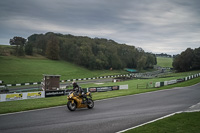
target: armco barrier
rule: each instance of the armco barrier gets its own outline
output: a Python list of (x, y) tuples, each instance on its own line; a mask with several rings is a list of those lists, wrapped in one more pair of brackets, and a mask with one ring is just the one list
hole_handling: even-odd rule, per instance
[(174, 80), (167, 81), (161, 82), (156, 82), (155, 85), (156, 88), (163, 86), (174, 84), (179, 82), (183, 82), (191, 79), (196, 78), (200, 76), (200, 73), (196, 74), (195, 74), (187, 77)]
[(28, 99), (43, 98), (45, 97), (45, 92), (43, 91), (36, 91), (38, 92), (33, 92), (19, 93), (12, 93), (4, 94), (0, 94), (0, 102), (9, 101), (19, 100)]

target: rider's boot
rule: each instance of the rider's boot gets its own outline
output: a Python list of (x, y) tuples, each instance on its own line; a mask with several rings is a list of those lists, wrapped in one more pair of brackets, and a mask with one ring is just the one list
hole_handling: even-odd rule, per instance
[(89, 103), (88, 98), (86, 98), (86, 101), (88, 105)]
[(83, 98), (81, 104), (84, 104), (85, 103), (84, 100)]

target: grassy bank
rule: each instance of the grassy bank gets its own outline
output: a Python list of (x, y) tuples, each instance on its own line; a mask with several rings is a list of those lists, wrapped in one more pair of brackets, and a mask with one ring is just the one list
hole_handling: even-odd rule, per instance
[(125, 133), (160, 133), (199, 133), (200, 129), (200, 112), (195, 112), (191, 113), (185, 113), (177, 114), (173, 116), (160, 120), (157, 121), (149, 124), (145, 125), (144, 126), (133, 129), (126, 132)]
[(0, 56), (0, 80), (3, 80), (5, 84), (14, 84), (18, 83), (35, 82), (41, 82), (43, 77), (43, 74), (52, 74), (61, 75), (61, 80), (64, 80), (76, 78), (88, 78), (102, 76), (111, 75), (115, 75), (123, 73), (127, 73), (125, 71), (121, 70), (112, 70), (114, 71), (106, 70), (98, 70), (92, 71), (87, 69), (65, 61), (56, 61), (47, 59), (41, 56), (37, 57), (31, 57), (33, 56), (27, 57), (21, 57), (21, 58), (13, 56)]
[[(16, 112), (20, 111), (36, 109), (50, 107), (62, 105), (66, 105), (67, 101), (67, 96), (61, 96), (57, 97), (53, 97), (37, 99), (32, 99), (16, 101), (0, 102), (0, 114), (7, 113)], [(121, 90), (115, 91), (103, 92), (93, 93), (93, 99), (96, 100), (122, 96), (135, 94), (153, 91), (164, 89), (172, 88), (177, 86), (182, 87), (192, 85), (200, 82), (200, 77), (194, 79), (180, 83), (172, 85), (170, 85), (166, 87), (157, 88), (147, 89), (137, 89), (136, 86), (137, 82), (145, 83), (148, 80), (132, 80), (123, 82), (113, 83), (109, 83), (102, 85), (104, 86), (115, 85), (122, 85), (127, 84), (129, 85), (129, 89), (127, 90)], [(84, 85), (84, 87), (99, 86), (103, 86), (101, 85), (89, 84), (88, 85)]]

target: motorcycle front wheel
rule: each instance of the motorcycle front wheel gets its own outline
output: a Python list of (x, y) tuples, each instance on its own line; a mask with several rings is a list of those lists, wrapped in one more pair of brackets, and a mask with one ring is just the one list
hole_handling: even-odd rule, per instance
[(76, 109), (76, 103), (74, 101), (73, 105), (70, 101), (68, 101), (67, 106), (70, 111), (75, 111)]
[(88, 103), (87, 106), (90, 110), (91, 109), (94, 107), (94, 103), (92, 99), (88, 99)]

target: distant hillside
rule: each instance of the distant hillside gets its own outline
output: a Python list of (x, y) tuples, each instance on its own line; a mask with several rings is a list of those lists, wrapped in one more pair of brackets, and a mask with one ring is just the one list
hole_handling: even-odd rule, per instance
[(173, 58), (165, 57), (157, 57), (157, 65), (163, 67), (167, 67), (172, 68), (172, 66)]

